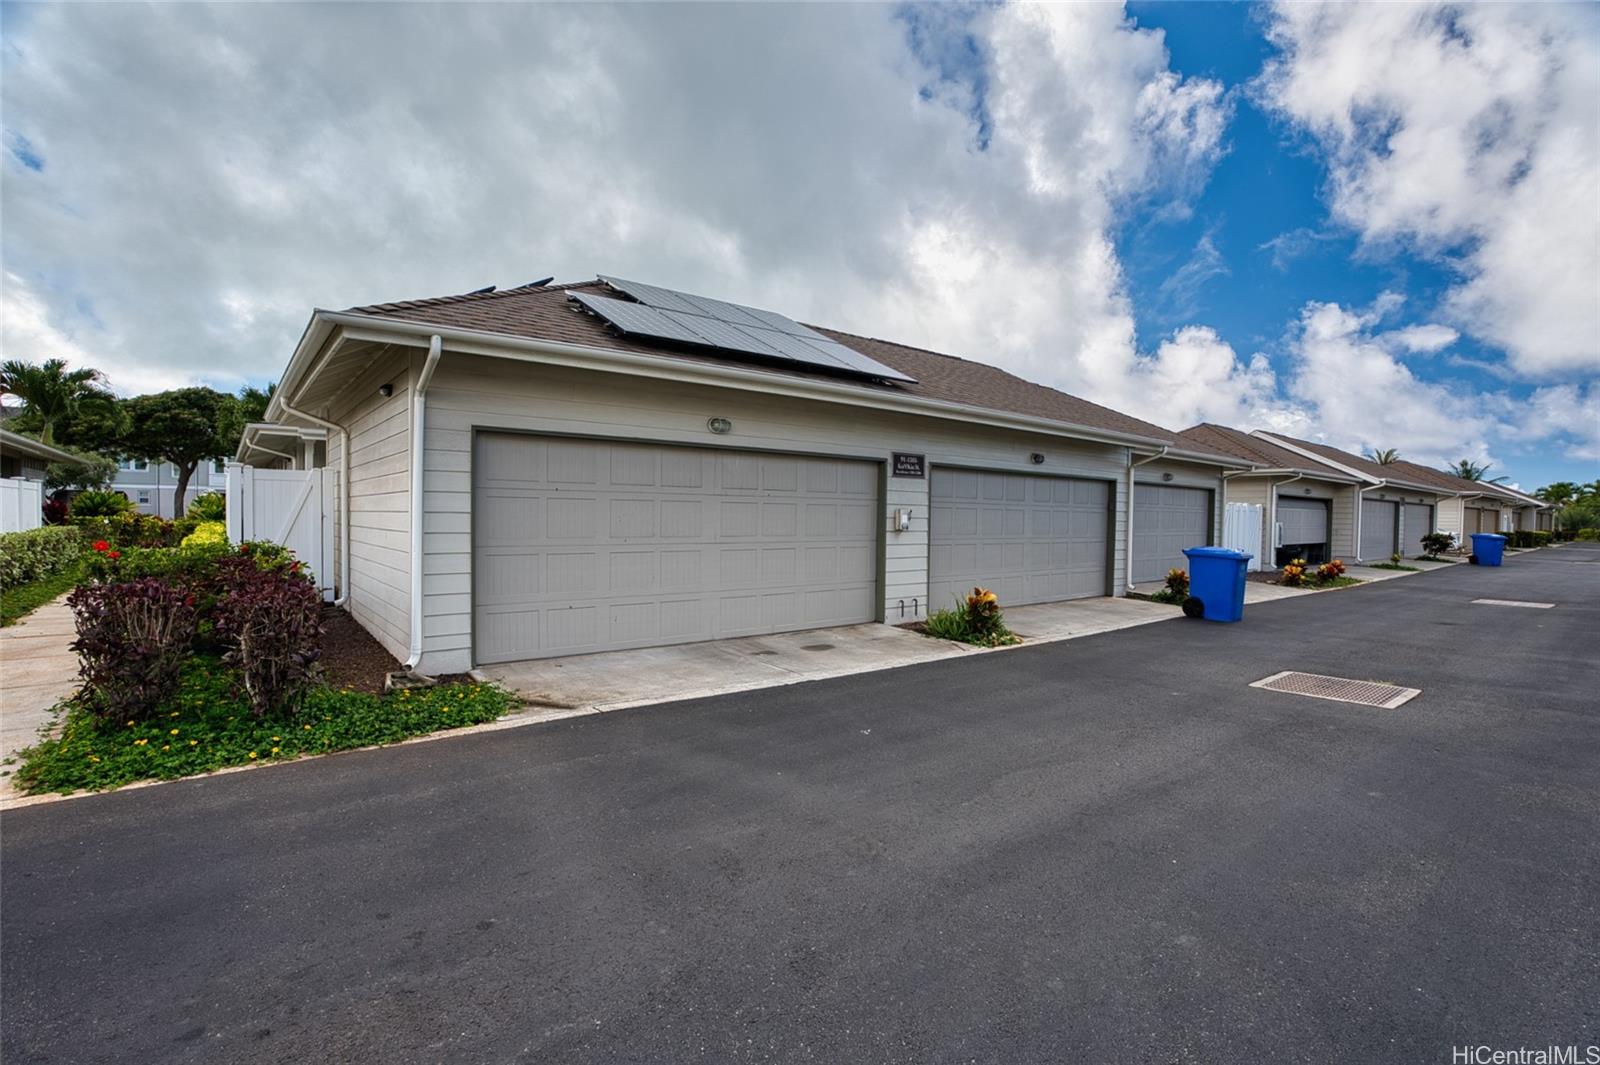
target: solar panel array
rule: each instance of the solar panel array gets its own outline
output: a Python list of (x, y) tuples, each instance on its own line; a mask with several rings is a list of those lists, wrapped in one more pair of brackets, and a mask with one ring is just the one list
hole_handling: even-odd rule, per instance
[(604, 276), (600, 280), (640, 302), (635, 303), (581, 292), (570, 292), (570, 297), (627, 335), (651, 338), (733, 352), (820, 369), (913, 384), (915, 379), (777, 313)]

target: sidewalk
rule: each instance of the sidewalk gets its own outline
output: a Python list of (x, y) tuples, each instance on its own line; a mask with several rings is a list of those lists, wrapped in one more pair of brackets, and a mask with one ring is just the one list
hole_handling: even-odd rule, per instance
[[(78, 688), (78, 659), (70, 647), (76, 636), (72, 613), (62, 597), (40, 608), (15, 626), (0, 628), (0, 759), (10, 759), (19, 751), (38, 742), (40, 728), (52, 722), (51, 708)], [(0, 766), (0, 772), (8, 776), (15, 771), (15, 765)], [(7, 779), (0, 793), (11, 790)]]

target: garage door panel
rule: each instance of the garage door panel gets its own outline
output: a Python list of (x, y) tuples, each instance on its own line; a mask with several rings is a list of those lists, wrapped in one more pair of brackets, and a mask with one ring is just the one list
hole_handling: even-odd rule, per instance
[(1406, 553), (1414, 556), (1426, 554), (1421, 538), (1434, 530), (1434, 506), (1425, 504), (1405, 504), (1403, 510), (1404, 533), (1406, 545)]
[(1110, 498), (1105, 483), (1044, 476), (935, 468), (930, 478), (930, 602), (935, 610), (945, 608), (976, 585), (992, 588), (1007, 606), (1105, 594), (1108, 546), (1106, 501)]
[(1184, 549), (1209, 543), (1212, 518), (1212, 496), (1210, 490), (1165, 485), (1135, 484), (1134, 501), (1133, 580), (1137, 583), (1160, 582), (1172, 568), (1186, 568), (1187, 560), (1182, 553)]
[(1399, 515), (1398, 504), (1391, 501), (1365, 500), (1362, 507), (1361, 557), (1365, 559), (1387, 559), (1395, 553), (1398, 548), (1397, 534)]
[(1319, 500), (1280, 499), (1278, 505), (1278, 521), (1283, 527), (1282, 538), (1284, 545), (1315, 544), (1324, 544), (1328, 541), (1329, 513), (1327, 505)]
[(870, 621), (876, 616), (877, 468), (869, 463), (484, 433), (475, 448), (478, 488), (475, 500), (474, 593), (476, 658), (486, 662)]

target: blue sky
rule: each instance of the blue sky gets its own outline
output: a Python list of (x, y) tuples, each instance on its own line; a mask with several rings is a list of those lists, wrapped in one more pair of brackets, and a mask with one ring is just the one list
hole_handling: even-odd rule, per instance
[(1345, 448), (1395, 447), (1417, 461), (1486, 460), (1524, 486), (1600, 477), (1600, 14), (1596, 5), (1289, 4), (975, 5), (414, 5), (5, 5), (0, 86), (6, 101), (0, 192), (5, 357), (61, 356), (105, 369), (126, 393), (203, 381), (225, 389), (276, 378), (312, 310), (606, 272), (772, 308), (795, 317), (979, 359), (1176, 429), (1203, 420), (1310, 436)]

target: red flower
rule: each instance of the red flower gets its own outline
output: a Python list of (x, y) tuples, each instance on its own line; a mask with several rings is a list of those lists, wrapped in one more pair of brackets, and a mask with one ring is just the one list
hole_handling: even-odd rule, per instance
[(107, 557), (110, 559), (115, 560), (120, 558), (120, 551), (112, 550), (107, 553)]
[(299, 561), (295, 561), (291, 566), (291, 572), (298, 573), (301, 568), (301, 564)]
[(98, 552), (104, 552), (108, 550), (110, 546), (108, 542), (104, 540), (98, 540), (93, 545), (93, 549)]
[(240, 553), (244, 554), (248, 554), (250, 549), (249, 544), (245, 543), (240, 545)]
[(186, 596), (185, 603), (190, 606), (194, 605), (195, 601), (195, 596), (191, 594)]

